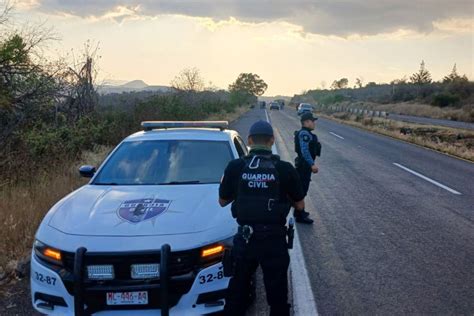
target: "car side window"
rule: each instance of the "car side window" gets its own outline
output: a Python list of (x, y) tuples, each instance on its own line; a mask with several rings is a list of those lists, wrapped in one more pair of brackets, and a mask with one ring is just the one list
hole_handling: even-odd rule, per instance
[(242, 157), (248, 154), (247, 149), (243, 141), (240, 137), (235, 137), (234, 140), (234, 144), (238, 153), (239, 157)]

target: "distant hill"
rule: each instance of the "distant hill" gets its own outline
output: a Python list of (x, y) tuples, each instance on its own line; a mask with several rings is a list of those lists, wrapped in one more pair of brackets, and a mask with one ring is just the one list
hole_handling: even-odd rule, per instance
[(104, 84), (97, 87), (98, 92), (101, 94), (110, 94), (114, 93), (133, 92), (151, 91), (156, 92), (168, 92), (172, 91), (172, 88), (167, 86), (150, 85), (146, 84), (143, 80), (134, 80), (120, 85), (108, 84)]
[(148, 83), (147, 85), (143, 80), (133, 80), (135, 81), (131, 81), (122, 85), (121, 86), (121, 87), (133, 89), (142, 89), (148, 87)]

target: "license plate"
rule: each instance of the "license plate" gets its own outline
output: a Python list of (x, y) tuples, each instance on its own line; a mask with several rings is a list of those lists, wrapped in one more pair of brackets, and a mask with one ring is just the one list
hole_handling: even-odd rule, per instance
[(138, 291), (136, 292), (110, 292), (106, 293), (107, 305), (143, 305), (148, 304), (148, 291)]

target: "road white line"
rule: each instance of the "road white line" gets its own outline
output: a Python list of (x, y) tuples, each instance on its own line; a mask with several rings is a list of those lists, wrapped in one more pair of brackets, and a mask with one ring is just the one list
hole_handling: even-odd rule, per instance
[(331, 134), (336, 137), (341, 138), (339, 139), (343, 139), (345, 138), (333, 132), (328, 132)]
[[(317, 308), (307, 270), (306, 263), (304, 259), (296, 225), (295, 226), (295, 230), (292, 254), (290, 261), (290, 270), (292, 286), (293, 300), (293, 308), (295, 316), (302, 316), (311, 315), (318, 316)], [(275, 144), (274, 143), (271, 151), (275, 154), (279, 154)], [(271, 123), (268, 116), (267, 110), (265, 108), (265, 112), (268, 122)]]
[(397, 163), (392, 163), (396, 166), (408, 172), (425, 180), (433, 184), (450, 192), (451, 193), (458, 195), (461, 195), (461, 193), (455, 190), (436, 181), (421, 174), (406, 167), (402, 165)]
[(270, 122), (269, 115), (268, 116), (268, 112), (265, 108), (265, 113), (267, 122), (271, 123)]
[[(277, 153), (276, 143), (274, 143), (272, 147), (272, 151), (274, 154), (278, 154)], [(265, 108), (265, 113), (267, 122), (270, 123), (271, 123), (267, 110)]]

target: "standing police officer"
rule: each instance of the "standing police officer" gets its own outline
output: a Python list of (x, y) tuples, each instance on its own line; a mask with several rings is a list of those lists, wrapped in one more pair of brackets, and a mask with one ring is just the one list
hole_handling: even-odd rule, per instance
[[(298, 156), (295, 161), (295, 165), (300, 177), (303, 187), (304, 194), (306, 196), (309, 189), (309, 185), (311, 181), (311, 175), (318, 172), (318, 168), (315, 163), (316, 156), (320, 156), (321, 152), (321, 145), (316, 135), (310, 132), (315, 129), (315, 122), (317, 118), (313, 116), (311, 112), (304, 112), (301, 116), (301, 121), (302, 127), (299, 131), (295, 132), (295, 150)], [(304, 210), (301, 211), (295, 210), (294, 215), (296, 221), (301, 223), (312, 224), (313, 220), (309, 217), (309, 213)]]
[[(289, 258), (288, 249), (292, 243), (292, 230), (286, 228), (286, 218), (292, 205), (299, 210), (304, 210), (304, 196), (300, 180), (295, 169), (290, 163), (281, 161), (279, 157), (272, 154), (271, 148), (274, 143), (273, 129), (270, 124), (264, 121), (259, 121), (251, 126), (248, 139), (251, 150), (248, 156), (231, 161), (226, 168), (219, 189), (219, 203), (223, 207), (232, 202), (232, 214), (239, 225), (238, 232), (234, 237), (234, 242), (231, 254), (232, 261), (231, 268), (233, 275), (230, 282), (224, 311), (226, 315), (244, 315), (247, 307), (247, 301), (250, 281), (258, 266), (262, 268), (267, 299), (270, 309), (270, 315), (289, 315), (287, 270), (289, 265)], [(228, 261), (225, 257), (224, 262), (224, 273), (229, 276)]]

